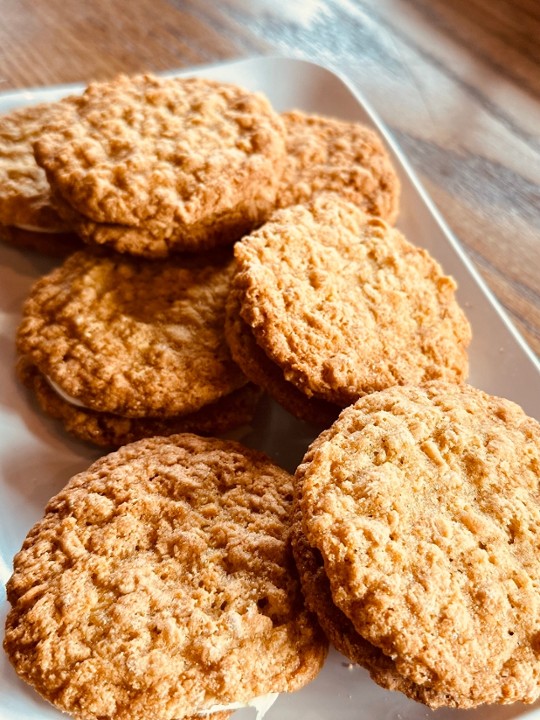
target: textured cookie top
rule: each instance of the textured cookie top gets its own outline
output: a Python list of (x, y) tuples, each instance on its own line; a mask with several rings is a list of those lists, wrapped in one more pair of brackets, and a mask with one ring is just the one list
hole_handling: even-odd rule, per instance
[(333, 602), (329, 581), (324, 569), (324, 564), (320, 552), (308, 545), (302, 530), (302, 516), (296, 501), (291, 532), (291, 542), (295, 561), (299, 574), (306, 605), (315, 614), (323, 631), (334, 647), (352, 662), (361, 666), (368, 670), (372, 679), (386, 689), (402, 692), (410, 698), (434, 708), (444, 706), (461, 707), (463, 702), (466, 708), (471, 702), (466, 698), (456, 697), (424, 685), (418, 685), (397, 672), (395, 661), (378, 647), (370, 643), (357, 632), (352, 622)]
[(288, 535), (292, 478), (261, 454), (232, 443), (179, 434), (170, 439), (156, 438), (129, 445), (95, 463), (88, 471), (78, 475), (48, 504), (45, 516), (29, 533), (14, 562), (14, 573), (6, 588), (12, 608), (7, 620), (5, 647), (18, 673), (54, 704), (79, 718), (133, 720), (158, 717), (164, 720), (187, 717), (215, 705), (248, 700), (271, 691), (293, 691), (305, 684), (319, 671), (326, 650), (303, 607), (286, 540)]
[(321, 196), (307, 206), (295, 206), (276, 212), (268, 223), (235, 245), (237, 267), (232, 286), (242, 294), (242, 318), (250, 325), (257, 342), (270, 358), (282, 368), (285, 378), (304, 392), (345, 406), (364, 394), (396, 384), (414, 384), (433, 379), (464, 380), (468, 367), (466, 349), (470, 339), (470, 327), (455, 299), (455, 285), (426, 250), (413, 246), (398, 232), (379, 219), (367, 215), (351, 204), (334, 196)]
[(37, 281), (24, 305), (23, 318), (17, 334), (17, 351), (70, 396), (92, 409), (131, 417), (179, 415), (194, 411), (244, 385), (247, 379), (232, 360), (224, 338), (225, 304), (231, 273), (231, 261), (210, 265), (180, 259), (147, 263), (122, 256), (107, 256), (80, 250), (53, 272)]
[(250, 380), (263, 389), (292, 414), (301, 419), (323, 427), (328, 427), (336, 418), (340, 409), (337, 405), (306, 395), (284, 379), (282, 370), (270, 360), (261, 348), (256, 343), (250, 328), (241, 318), (241, 298), (237, 289), (230, 291), (227, 299), (226, 310), (225, 336), (234, 360)]
[(36, 160), (46, 171), (50, 183), (58, 197), (90, 221), (117, 226), (143, 228), (153, 236), (148, 238), (149, 245), (174, 236), (179, 228), (188, 233), (192, 227), (218, 222), (241, 206), (273, 202), (285, 154), (284, 132), (281, 120), (264, 97), (237, 87), (199, 78), (159, 78), (148, 75), (121, 76), (109, 82), (91, 83), (82, 96), (65, 103), (62, 119), (51, 125), (35, 146)]
[(317, 440), (297, 472), (302, 488), (303, 531), (310, 546), (321, 551), (335, 604), (349, 617), (360, 634), (392, 658), (400, 675), (416, 684), (447, 695), (464, 707), (486, 702), (533, 701), (540, 693), (540, 556), (540, 425), (514, 404), (469, 387), (435, 382), (421, 389), (396, 387), (362, 398), (343, 412), (337, 422)]
[(32, 144), (40, 137), (43, 126), (54, 121), (63, 116), (64, 110), (63, 102), (25, 107), (0, 116), (0, 223), (4, 225), (23, 225), (44, 228), (61, 228), (65, 226), (51, 205), (49, 186), (45, 173), (35, 162)]
[(395, 222), (398, 212), (400, 188), (399, 180), (381, 140), (376, 132), (365, 126), (332, 118), (307, 114), (300, 111), (293, 111), (281, 114), (287, 135), (287, 161), (277, 199), (277, 206), (282, 207), (303, 203), (319, 193), (330, 191), (336, 192), (368, 213), (379, 216), (391, 223)]

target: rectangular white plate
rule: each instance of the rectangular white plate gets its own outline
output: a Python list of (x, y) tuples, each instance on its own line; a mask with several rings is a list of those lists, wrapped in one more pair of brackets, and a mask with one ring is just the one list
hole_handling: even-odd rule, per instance
[[(470, 350), (470, 384), (520, 403), (529, 414), (540, 419), (540, 365), (498, 305), (420, 185), (402, 153), (374, 113), (350, 84), (326, 69), (305, 61), (282, 58), (256, 58), (172, 73), (202, 75), (264, 92), (279, 111), (295, 108), (361, 122), (375, 127), (386, 139), (402, 181), (402, 208), (398, 225), (411, 241), (427, 248), (459, 283), (459, 299), (471, 321), (474, 337)], [(0, 622), (3, 626), (7, 605), (3, 588), (11, 572), (11, 562), (31, 525), (42, 516), (44, 505), (73, 474), (86, 468), (101, 453), (65, 435), (58, 425), (40, 414), (14, 378), (14, 337), (23, 301), (34, 281), (55, 264), (36, 255), (0, 246), (0, 576), (2, 587)], [(478, 720), (502, 720), (521, 717), (540, 719), (540, 705), (483, 707), (472, 711), (440, 710), (433, 712), (399, 694), (379, 689), (362, 669), (353, 667), (339, 654), (331, 653), (320, 676), (301, 692), (280, 697), (267, 716), (268, 720), (403, 720), (471, 718)], [(250, 445), (261, 448), (288, 470), (294, 471), (312, 437), (309, 427), (296, 421), (270, 401), (264, 403), (253, 427), (236, 436)], [(0, 720), (58, 719), (62, 716), (17, 678), (4, 654), (0, 652)], [(83, 86), (73, 85), (0, 94), (0, 113), (21, 105), (58, 99), (66, 94), (80, 91)], [(251, 709), (235, 713), (235, 719), (244, 720), (255, 715)]]

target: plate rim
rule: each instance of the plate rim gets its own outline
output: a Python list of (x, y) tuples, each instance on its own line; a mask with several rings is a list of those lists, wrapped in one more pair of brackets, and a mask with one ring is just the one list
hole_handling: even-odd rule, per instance
[[(335, 68), (308, 59), (278, 55), (244, 57), (174, 69), (155, 73), (161, 75), (190, 75), (196, 73), (210, 73), (214, 69), (237, 66), (245, 66), (255, 62), (263, 65), (277, 62), (291, 62), (324, 71), (340, 81), (362, 107), (400, 162), (415, 190), (445, 237), (450, 243), (469, 273), (472, 279), (501, 319), (537, 372), (540, 380), (540, 362), (511, 319), (503, 306), (480, 274), (457, 235), (453, 232), (426, 190), (403, 150), (386, 125), (352, 80)], [(17, 89), (0, 93), (0, 103), (10, 101), (38, 102), (40, 98), (31, 98), (32, 95), (79, 92), (84, 88), (85, 83), (70, 83)], [(518, 718), (540, 718), (540, 708), (526, 708)], [(0, 699), (0, 717), (4, 715)]]
[[(194, 74), (210, 72), (214, 69), (255, 64), (291, 63), (308, 67), (331, 74), (345, 86), (363, 108), (373, 124), (383, 136), (385, 141), (399, 160), (420, 198), (484, 295), (537, 372), (540, 382), (540, 359), (516, 326), (508, 311), (485, 280), (474, 262), (469, 256), (464, 244), (450, 226), (424, 186), (417, 172), (387, 125), (351, 79), (340, 70), (330, 65), (326, 65), (310, 59), (278, 54), (242, 57), (161, 71), (145, 71), (152, 74), (164, 76), (188, 76)], [(32, 95), (63, 93), (80, 93), (84, 88), (87, 81), (70, 83), (28, 87), (0, 92), (0, 103), (16, 103), (19, 99), (26, 103), (33, 100)]]

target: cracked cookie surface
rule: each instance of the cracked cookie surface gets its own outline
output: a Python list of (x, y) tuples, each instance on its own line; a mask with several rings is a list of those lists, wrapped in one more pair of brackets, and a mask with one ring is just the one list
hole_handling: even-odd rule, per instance
[(264, 97), (234, 86), (200, 78), (159, 78), (151, 75), (119, 76), (108, 82), (90, 84), (83, 95), (66, 102), (63, 117), (50, 126), (35, 146), (36, 160), (46, 171), (59, 212), (71, 222), (83, 239), (137, 255), (163, 256), (174, 250), (194, 250), (232, 242), (250, 228), (262, 221), (273, 206), (285, 156), (285, 145), (282, 121)]
[(350, 203), (333, 195), (322, 196), (305, 206), (295, 206), (275, 212), (268, 222), (235, 245), (236, 269), (231, 288), (240, 296), (242, 318), (267, 356), (280, 367), (285, 378), (305, 394), (345, 407), (364, 394), (397, 384), (414, 384), (436, 379), (463, 381), (468, 373), (467, 349), (471, 334), (469, 324), (455, 297), (456, 284), (426, 251), (411, 244), (397, 231), (378, 218), (367, 215)]
[(208, 264), (206, 259), (182, 259), (148, 262), (139, 259), (84, 250), (74, 254), (50, 274), (37, 281), (25, 303), (17, 337), (17, 351), (25, 364), (34, 366), (66, 394), (90, 409), (130, 417), (169, 417), (194, 412), (244, 386), (248, 380), (233, 361), (224, 338), (225, 303), (231, 274), (231, 262), (226, 255), (214, 257), (214, 264)]
[[(359, 634), (348, 616), (334, 604), (329, 581), (325, 571), (323, 559), (319, 551), (309, 545), (303, 533), (298, 488), (296, 486), (296, 493), (291, 540), (294, 557), (307, 607), (314, 612), (321, 627), (332, 645), (352, 662), (367, 669), (372, 679), (387, 690), (399, 691), (416, 701), (421, 702), (433, 708), (445, 706), (459, 706), (460, 699), (427, 686), (418, 685), (398, 672), (395, 661), (378, 647), (372, 644)], [(314, 441), (303, 462), (308, 463), (317, 446)], [(321, 443), (326, 435), (322, 434)], [(300, 472), (297, 479), (301, 479)]]
[(317, 398), (309, 397), (299, 390), (291, 383), (286, 381), (280, 368), (268, 358), (264, 352), (257, 344), (251, 332), (250, 326), (241, 319), (241, 296), (237, 290), (231, 290), (227, 298), (225, 335), (233, 358), (249, 379), (267, 392), (284, 408), (296, 417), (320, 427), (328, 427), (336, 418), (340, 410), (338, 406)]
[(537, 590), (540, 579), (538, 552), (540, 517), (540, 425), (512, 402), (486, 394), (469, 386), (435, 382), (419, 387), (395, 387), (364, 397), (343, 412), (337, 422), (319, 438), (296, 474), (301, 487), (302, 531), (309, 546), (321, 553), (334, 604), (349, 618), (358, 634), (393, 660), (400, 676), (434, 695), (429, 703), (470, 707), (483, 703), (533, 702), (540, 694), (540, 603)]
[(309, 114), (296, 110), (282, 114), (287, 140), (287, 159), (277, 199), (277, 206), (281, 208), (306, 202), (322, 192), (334, 192), (353, 203), (366, 212), (381, 217), (392, 225), (396, 220), (399, 206), (400, 182), (381, 139), (375, 131), (358, 123), (347, 122), (333, 118)]
[(30, 531), (14, 562), (14, 572), (6, 587), (12, 608), (7, 619), (4, 646), (18, 673), (58, 708), (84, 719), (144, 720), (150, 716), (163, 720), (190, 717), (213, 706), (248, 700), (270, 692), (289, 692), (300, 688), (319, 672), (327, 647), (304, 607), (287, 542), (293, 479), (261, 453), (234, 443), (179, 434), (170, 438), (153, 438), (134, 443), (97, 461), (86, 471), (74, 477), (48, 504), (43, 518)]

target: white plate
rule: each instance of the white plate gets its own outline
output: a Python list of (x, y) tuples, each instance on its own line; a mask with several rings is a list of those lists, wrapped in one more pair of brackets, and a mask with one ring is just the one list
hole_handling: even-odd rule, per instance
[[(282, 58), (255, 58), (174, 73), (203, 75), (266, 93), (278, 111), (294, 108), (359, 121), (376, 127), (386, 138), (402, 180), (402, 208), (398, 224), (410, 240), (428, 249), (459, 282), (458, 296), (472, 324), (474, 337), (470, 350), (471, 384), (520, 403), (529, 414), (540, 419), (540, 365), (498, 305), (423, 190), (399, 148), (351, 84), (326, 69), (305, 61)], [(19, 321), (21, 305), (35, 279), (54, 265), (46, 259), (0, 246), (0, 510), (0, 579), (3, 587), (10, 574), (12, 558), (32, 524), (41, 517), (45, 503), (75, 473), (86, 468), (99, 452), (65, 435), (57, 424), (41, 415), (14, 379), (14, 334)], [(282, 695), (267, 716), (267, 720), (386, 720), (391, 718), (403, 720), (471, 718), (478, 720), (500, 720), (521, 717), (540, 719), (540, 706), (491, 706), (470, 711), (440, 710), (433, 712), (397, 693), (385, 691), (376, 686), (365, 671), (352, 666), (338, 653), (331, 653), (320, 676), (310, 685), (296, 694)], [(312, 437), (310, 427), (295, 420), (270, 401), (265, 402), (253, 427), (240, 435), (240, 439), (269, 453), (279, 464), (294, 471)], [(59, 719), (62, 715), (43, 701), (15, 675), (4, 654), (0, 652), (0, 720)], [(20, 105), (52, 100), (80, 90), (82, 86), (71, 85), (0, 94), (0, 113)], [(254, 717), (252, 709), (236, 712), (234, 720)], [(2, 626), (8, 606), (3, 593), (0, 622)]]

